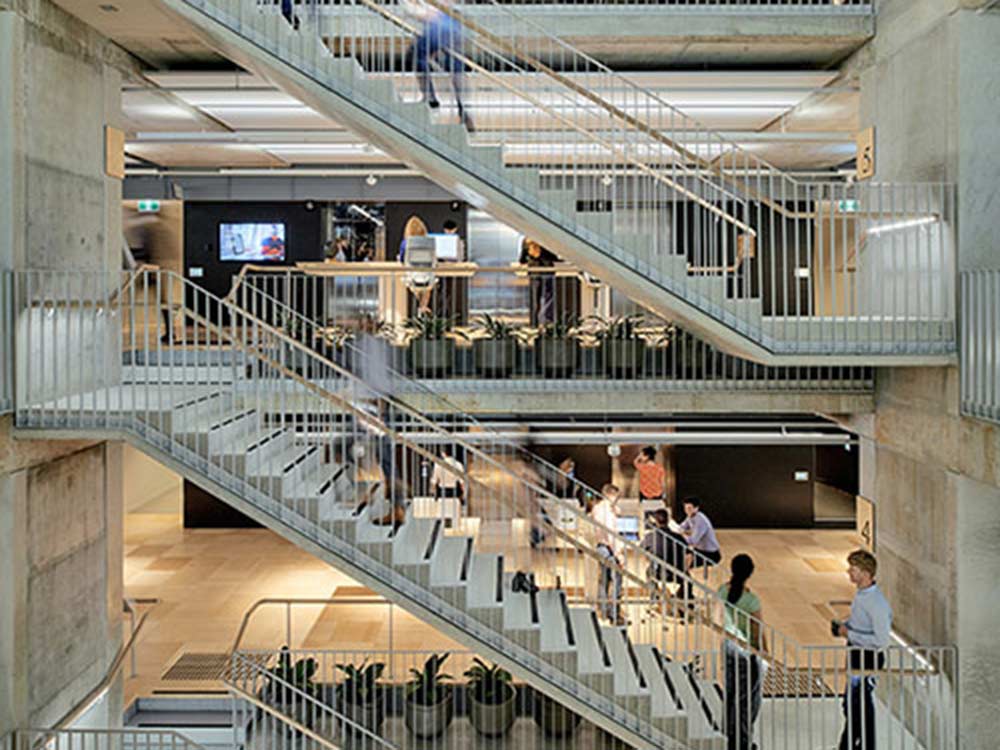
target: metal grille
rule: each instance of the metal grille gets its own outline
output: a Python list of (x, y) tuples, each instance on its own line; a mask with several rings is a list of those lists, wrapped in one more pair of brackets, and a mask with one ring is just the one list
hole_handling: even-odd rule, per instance
[(210, 681), (222, 679), (228, 666), (229, 660), (229, 655), (225, 653), (183, 653), (167, 670), (161, 678), (165, 681)]

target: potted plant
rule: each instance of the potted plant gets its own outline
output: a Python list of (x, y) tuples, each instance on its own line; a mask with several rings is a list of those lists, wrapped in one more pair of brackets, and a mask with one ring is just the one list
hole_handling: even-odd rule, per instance
[(579, 317), (571, 314), (562, 314), (555, 321), (541, 325), (534, 345), (541, 370), (547, 376), (565, 376), (575, 368), (577, 356), (577, 345), (576, 336)]
[(385, 717), (384, 689), (377, 683), (385, 668), (385, 664), (381, 662), (369, 663), (366, 659), (359, 667), (353, 664), (336, 664), (336, 669), (343, 673), (344, 677), (337, 690), (337, 703), (340, 712), (354, 724), (375, 733), (380, 729)]
[(411, 679), (406, 686), (406, 698), (404, 706), (404, 718), (406, 726), (419, 738), (434, 738), (444, 732), (451, 723), (454, 713), (453, 693), (450, 686), (440, 683), (445, 679), (451, 679), (451, 675), (441, 673), (441, 667), (448, 658), (448, 654), (434, 655), (428, 658), (421, 669), (410, 668)]
[(479, 374), (491, 377), (507, 377), (513, 371), (516, 361), (517, 352), (514, 325), (488, 314), (481, 314), (475, 322), (475, 331), (479, 334), (474, 344), (476, 369)]
[(547, 736), (556, 738), (567, 737), (573, 734), (581, 719), (579, 715), (540, 692), (535, 691), (533, 705), (533, 718)]
[(406, 322), (403, 327), (409, 340), (409, 353), (411, 367), (416, 374), (422, 376), (433, 376), (448, 370), (452, 363), (454, 344), (450, 336), (459, 336), (467, 338), (463, 333), (451, 330), (456, 318), (437, 316), (431, 313), (421, 313)]
[(642, 364), (644, 356), (644, 344), (637, 331), (645, 320), (641, 314), (618, 316), (602, 322), (597, 334), (601, 341), (605, 373), (610, 377), (634, 378)]
[(489, 666), (478, 658), (474, 658), (473, 665), (463, 675), (469, 680), (467, 693), (470, 707), (469, 714), (472, 725), (481, 734), (493, 737), (504, 735), (513, 724), (516, 717), (515, 704), (516, 692), (511, 683), (511, 673), (496, 664)]
[[(276, 666), (267, 670), (269, 676), (264, 689), (266, 702), (278, 707), (281, 711), (299, 721), (304, 725), (311, 728), (311, 717), (315, 715), (309, 704), (309, 698), (319, 700), (321, 693), (320, 687), (312, 681), (318, 670), (318, 662), (312, 656), (295, 661), (287, 645), (281, 648)], [(293, 734), (298, 734), (296, 729)]]

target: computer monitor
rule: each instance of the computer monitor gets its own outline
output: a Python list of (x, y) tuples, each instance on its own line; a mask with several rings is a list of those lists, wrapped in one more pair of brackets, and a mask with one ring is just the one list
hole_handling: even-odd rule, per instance
[(620, 516), (617, 520), (617, 530), (620, 536), (633, 541), (638, 541), (639, 533), (639, 518), (635, 516)]
[(460, 261), (460, 245), (458, 235), (452, 234), (432, 234), (428, 235), (434, 239), (436, 256), (439, 261)]

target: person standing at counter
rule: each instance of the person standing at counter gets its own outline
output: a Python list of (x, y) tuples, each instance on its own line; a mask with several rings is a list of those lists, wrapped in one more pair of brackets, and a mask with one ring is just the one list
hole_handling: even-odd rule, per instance
[(528, 267), (533, 271), (529, 273), (531, 294), (531, 325), (538, 326), (553, 322), (555, 318), (555, 281), (554, 272), (537, 270), (552, 268), (560, 259), (536, 241), (525, 237), (522, 246), (519, 263)]

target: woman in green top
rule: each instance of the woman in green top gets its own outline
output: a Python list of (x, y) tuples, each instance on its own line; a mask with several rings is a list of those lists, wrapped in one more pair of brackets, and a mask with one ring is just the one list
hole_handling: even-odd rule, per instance
[(761, 707), (761, 672), (759, 659), (750, 648), (766, 653), (766, 642), (761, 631), (762, 613), (760, 599), (748, 588), (747, 583), (754, 570), (754, 564), (749, 555), (739, 554), (731, 559), (731, 579), (719, 588), (719, 595), (724, 601), (725, 631), (734, 638), (727, 638), (724, 643), (725, 667), (726, 729), (728, 750), (757, 750), (753, 741), (753, 726)]

